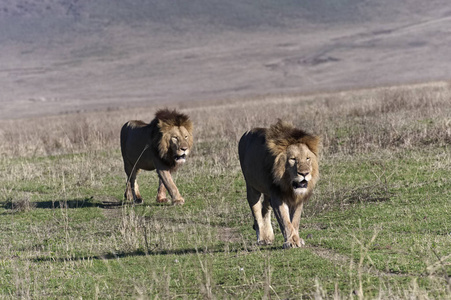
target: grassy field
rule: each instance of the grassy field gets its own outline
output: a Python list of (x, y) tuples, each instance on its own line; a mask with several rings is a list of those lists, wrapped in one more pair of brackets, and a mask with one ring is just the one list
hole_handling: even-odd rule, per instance
[[(447, 83), (426, 84), (302, 96), (272, 96), (210, 104), (181, 105), (177, 108), (190, 115), (195, 125), (195, 147), (186, 164), (177, 174), (175, 180), (186, 201), (184, 207), (156, 203), (157, 175), (153, 172), (143, 172), (137, 177), (145, 205), (121, 205), (126, 180), (119, 148), (119, 132), (123, 123), (130, 119), (151, 120), (157, 107), (50, 117), (24, 120), (0, 121), (0, 298), (57, 298), (224, 299), (349, 299), (451, 299), (451, 86)], [(275, 122), (279, 117), (322, 137), (323, 149), (320, 165), (321, 178), (314, 195), (306, 205), (301, 222), (301, 236), (307, 244), (305, 248), (282, 250), (283, 240), (275, 220), (276, 240), (272, 246), (257, 246), (237, 155), (237, 142), (245, 131), (256, 126), (267, 126)]]

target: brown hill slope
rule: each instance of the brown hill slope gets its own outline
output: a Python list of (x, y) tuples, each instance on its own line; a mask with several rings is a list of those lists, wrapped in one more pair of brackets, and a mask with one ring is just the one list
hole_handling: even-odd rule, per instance
[(0, 82), (3, 91), (0, 97), (0, 119), (156, 103), (158, 105), (181, 101), (222, 99), (271, 93), (309, 92), (401, 83), (449, 79), (451, 72), (451, 5), (446, 1), (395, 1), (382, 0), (369, 2), (364, 0), (302, 2), (296, 1), (209, 1), (205, 0), (185, 1), (101, 0), (97, 1), (79, 0), (4, 0), (0, 5)]

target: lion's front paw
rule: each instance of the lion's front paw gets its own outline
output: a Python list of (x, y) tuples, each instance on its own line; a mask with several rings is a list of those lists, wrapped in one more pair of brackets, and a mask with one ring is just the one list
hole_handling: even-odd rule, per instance
[(167, 203), (169, 200), (166, 198), (157, 198), (157, 203)]
[(258, 244), (261, 245), (270, 245), (273, 243), (274, 239), (274, 234), (271, 227), (271, 229), (262, 230), (260, 233), (260, 235), (258, 238)]
[(185, 201), (181, 196), (180, 198), (174, 199), (173, 198), (172, 204), (175, 205), (182, 205), (186, 202)]
[(135, 204), (142, 204), (143, 203), (143, 199), (141, 198), (135, 198), (134, 201)]
[(257, 243), (260, 245), (264, 245), (263, 246), (267, 245), (271, 245), (273, 241), (269, 239), (261, 239), (260, 241), (259, 239)]
[(283, 249), (289, 249), (293, 247), (292, 243), (290, 242), (284, 242), (283, 245)]
[(306, 245), (303, 239), (298, 236), (292, 236), (288, 241), (284, 242), (283, 247), (285, 249), (294, 248), (298, 248)]

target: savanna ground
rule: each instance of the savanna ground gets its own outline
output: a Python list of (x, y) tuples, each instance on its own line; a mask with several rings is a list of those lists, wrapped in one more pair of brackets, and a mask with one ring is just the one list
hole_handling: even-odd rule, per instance
[[(428, 299), (451, 298), (451, 86), (447, 83), (429, 84), (301, 96), (273, 96), (205, 105), (184, 105), (176, 108), (190, 115), (195, 125), (195, 147), (186, 164), (176, 175), (176, 183), (187, 202), (183, 207), (156, 203), (157, 175), (153, 172), (141, 172), (138, 178), (145, 205), (121, 205), (126, 179), (122, 164), (119, 145), (119, 132), (123, 123), (130, 119), (151, 120), (157, 107), (59, 116), (22, 120), (0, 121), (0, 292), (1, 298), (164, 298), (233, 298), (298, 299), (303, 298)], [(282, 250), (283, 240), (275, 220), (276, 240), (272, 246), (257, 246), (250, 209), (245, 199), (245, 188), (237, 156), (237, 143), (242, 133), (255, 126), (269, 126), (278, 118), (290, 121), (295, 125), (322, 136), (323, 150), (320, 165), (321, 178), (314, 195), (307, 204), (301, 222), (301, 236), (306, 242), (305, 248)]]

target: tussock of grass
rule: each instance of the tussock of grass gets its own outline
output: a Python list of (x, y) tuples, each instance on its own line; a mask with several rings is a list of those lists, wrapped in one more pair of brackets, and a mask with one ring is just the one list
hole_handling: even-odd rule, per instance
[[(184, 106), (183, 111), (191, 116), (195, 125), (195, 147), (186, 164), (174, 177), (186, 203), (183, 207), (157, 204), (155, 200), (158, 178), (154, 172), (142, 172), (138, 178), (145, 203), (141, 206), (121, 205), (126, 180), (119, 149), (119, 134), (122, 124), (130, 119), (152, 120), (156, 107), (0, 122), (0, 204), (0, 293), (3, 298), (51, 298), (72, 297), (95, 298), (314, 298), (377, 298), (384, 299), (417, 298), (430, 299), (451, 297), (451, 245), (450, 200), (451, 89), (447, 82), (304, 96), (273, 96), (206, 105)], [(301, 221), (301, 235), (307, 243), (307, 248), (283, 251), (281, 235), (277, 228), (275, 245), (264, 247), (257, 246), (237, 155), (237, 141), (247, 129), (272, 125), (279, 117), (322, 137), (321, 179)]]
[(36, 207), (37, 206), (36, 203), (32, 202), (30, 202), (30, 199), (26, 198), (25, 199), (21, 199), (13, 201), (11, 200), (6, 201), (5, 205), (4, 205), (6, 209), (8, 209), (12, 210), (16, 212), (25, 212), (30, 210)]

